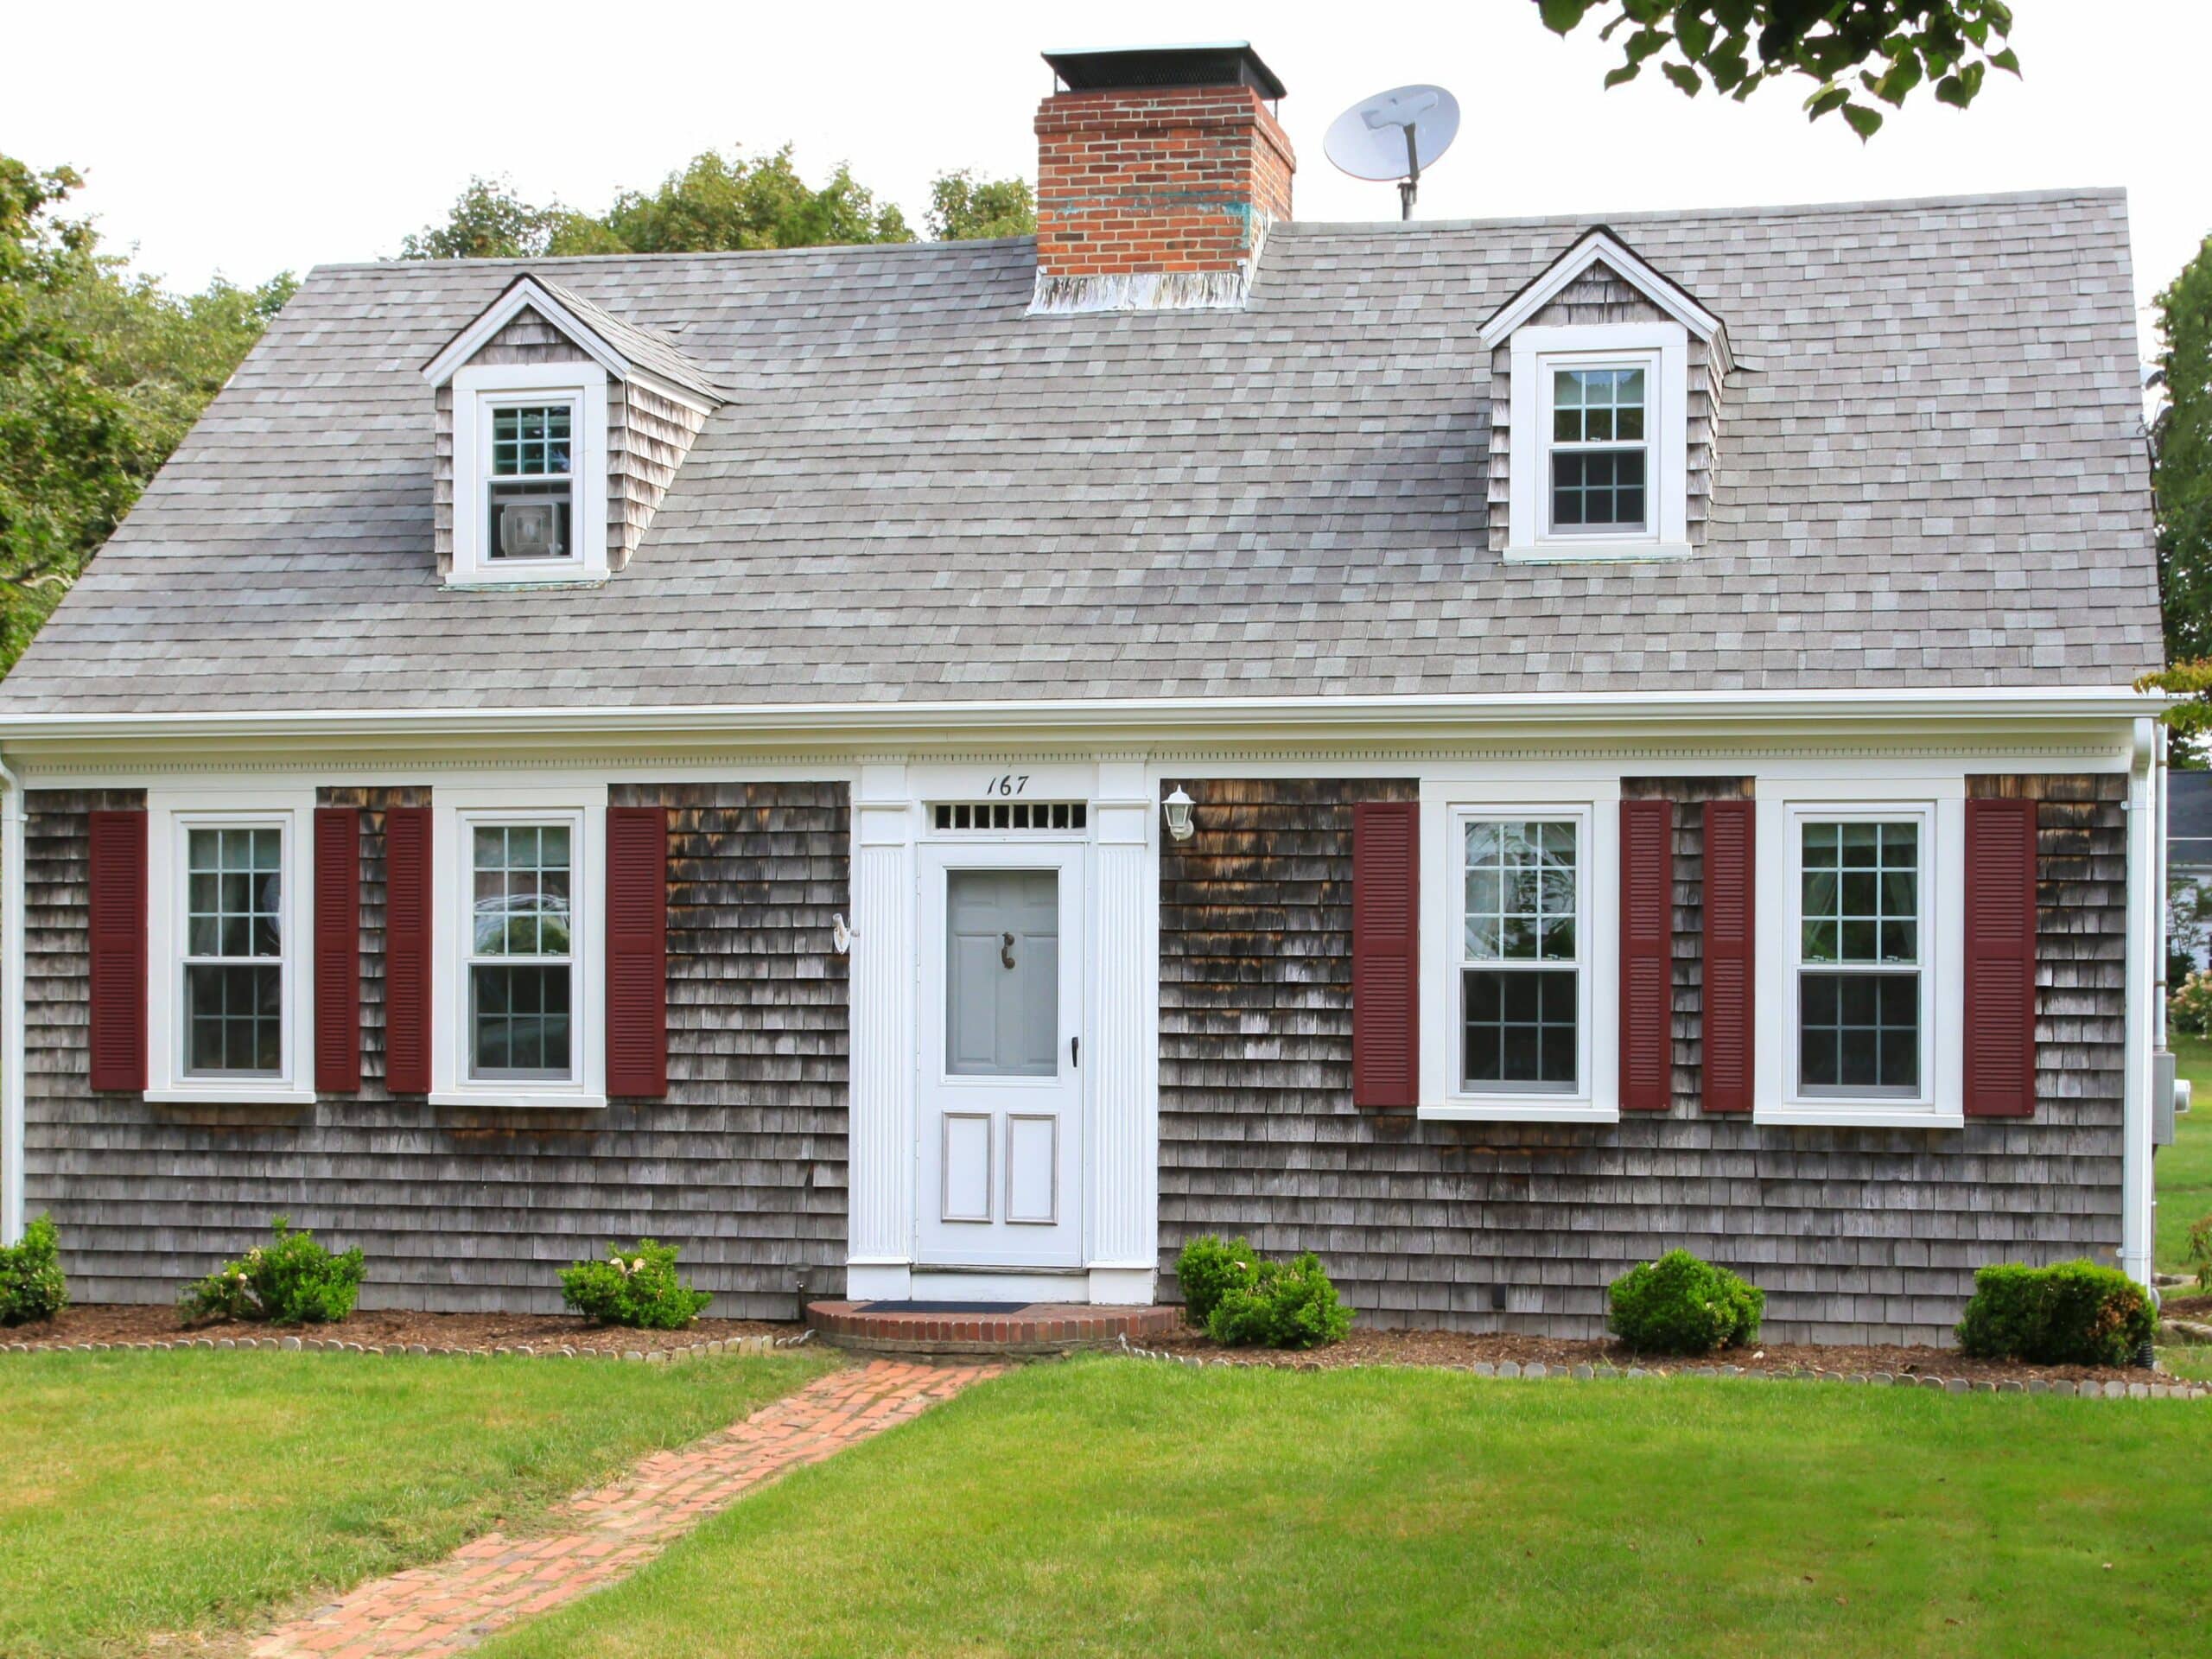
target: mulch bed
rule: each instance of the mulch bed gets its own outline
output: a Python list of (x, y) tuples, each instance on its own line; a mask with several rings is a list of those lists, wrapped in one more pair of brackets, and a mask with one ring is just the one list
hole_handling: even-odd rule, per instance
[(596, 1325), (569, 1314), (430, 1313), (395, 1310), (359, 1310), (339, 1325), (279, 1327), (253, 1322), (216, 1320), (182, 1325), (174, 1306), (86, 1304), (67, 1308), (55, 1319), (0, 1331), (0, 1346), (19, 1343), (39, 1348), (104, 1343), (111, 1344), (253, 1338), (258, 1343), (295, 1337), (306, 1341), (339, 1341), (367, 1348), (398, 1346), (480, 1352), (527, 1346), (538, 1352), (556, 1352), (565, 1346), (580, 1353), (671, 1352), (747, 1338), (796, 1342), (801, 1329), (794, 1324), (705, 1318), (677, 1331), (650, 1331)]
[(1554, 1373), (1571, 1372), (1575, 1366), (1667, 1372), (1731, 1365), (1750, 1375), (1779, 1376), (1815, 1371), (1838, 1375), (1957, 1378), (1971, 1382), (2146, 1382), (2156, 1374), (2138, 1368), (2028, 1364), (1974, 1359), (1954, 1350), (1925, 1346), (1764, 1344), (1694, 1361), (1637, 1355), (1612, 1341), (1550, 1339), (1517, 1335), (1355, 1328), (1343, 1342), (1325, 1349), (1296, 1353), (1225, 1348), (1188, 1326), (1141, 1344), (1147, 1351), (1178, 1357), (1305, 1370), (1390, 1365), (1466, 1367), (1480, 1363), (1540, 1363)]

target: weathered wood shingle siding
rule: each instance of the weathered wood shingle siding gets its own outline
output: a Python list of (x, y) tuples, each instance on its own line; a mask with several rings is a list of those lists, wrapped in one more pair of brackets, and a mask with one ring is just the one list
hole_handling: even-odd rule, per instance
[(687, 1268), (721, 1314), (789, 1317), (799, 1272), (816, 1293), (841, 1289), (844, 1256), (847, 1035), (845, 962), (830, 949), (830, 913), (848, 907), (849, 804), (843, 784), (618, 785), (615, 803), (671, 807), (670, 1093), (664, 1101), (618, 1103), (599, 1112), (457, 1111), (386, 1094), (382, 1086), (383, 808), (429, 798), (422, 790), (324, 791), (324, 802), (367, 807), (363, 853), (364, 1089), (302, 1108), (157, 1108), (132, 1095), (92, 1095), (85, 1063), (86, 812), (143, 804), (137, 793), (29, 792), (26, 1184), (32, 1212), (51, 1208), (61, 1225), (73, 1294), (83, 1300), (164, 1301), (281, 1212), (369, 1255), (363, 1305), (460, 1309), (557, 1307), (556, 1268), (613, 1238), (648, 1233), (682, 1245)]
[[(1769, 1293), (1770, 1331), (1777, 1339), (1946, 1341), (1980, 1264), (2107, 1254), (2120, 1236), (2124, 834), (2117, 779), (2022, 780), (2043, 802), (2039, 1098), (2035, 1116), (1939, 1132), (1765, 1128), (1699, 1111), (1694, 1098), (1694, 988), (1678, 944), (1675, 1107), (1611, 1125), (1443, 1124), (1351, 1106), (1350, 894), (1351, 803), (1411, 796), (1407, 780), (1180, 780), (1197, 802), (1198, 834), (1162, 853), (1160, 1248), (1163, 1273), (1190, 1235), (1243, 1232), (1267, 1252), (1317, 1249), (1363, 1317), (1377, 1323), (1594, 1335), (1602, 1329), (1604, 1285), (1630, 1266), (1678, 1243), (1746, 1272)], [(1694, 906), (1678, 884), (1676, 932), (1694, 925)], [(1447, 880), (1439, 849), (1423, 849), (1428, 874)]]

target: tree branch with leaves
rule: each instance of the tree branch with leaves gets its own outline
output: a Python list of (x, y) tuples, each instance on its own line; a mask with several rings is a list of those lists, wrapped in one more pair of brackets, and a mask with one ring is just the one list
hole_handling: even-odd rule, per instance
[(1814, 82), (1804, 105), (1811, 120), (1834, 112), (1864, 141), (1884, 124), (1879, 104), (1899, 107), (1923, 86), (1941, 103), (1964, 110), (1975, 99), (1992, 68), (2018, 75), (2019, 61), (2008, 42), (2013, 16), (2003, 0), (1535, 0), (1545, 24), (1564, 36), (1596, 15), (1606, 17), (1600, 37), (1622, 40), (1624, 60), (1605, 77), (1607, 88), (1636, 79), (1649, 64), (1690, 98), (1707, 88), (1740, 102), (1770, 82), (1796, 76)]

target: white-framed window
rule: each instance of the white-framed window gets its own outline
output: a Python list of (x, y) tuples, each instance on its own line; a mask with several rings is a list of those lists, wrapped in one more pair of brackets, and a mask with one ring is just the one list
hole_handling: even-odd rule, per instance
[(1423, 795), (1421, 1116), (1441, 1118), (1611, 1122), (1618, 1116), (1617, 1007), (1610, 985), (1618, 969), (1611, 917), (1617, 906), (1618, 782), (1592, 787), (1594, 798), (1558, 798), (1440, 779), (1425, 783)]
[(304, 1104), (315, 1099), (312, 1075), (311, 857), (312, 792), (269, 796), (219, 791), (156, 792), (149, 794), (149, 1099), (173, 1103), (269, 1102)]
[(1962, 804), (1956, 799), (1833, 795), (1771, 799), (1761, 785), (1760, 1083), (1755, 1110), (1760, 1121), (1834, 1125), (1936, 1127), (1961, 1122), (1961, 1031)]
[(596, 364), (473, 365), (458, 371), (454, 378), (454, 474), (453, 582), (479, 585), (599, 579), (607, 575), (607, 384)]
[(439, 790), (433, 813), (434, 963), (433, 1104), (595, 1107), (604, 1105), (604, 983), (601, 976), (605, 787), (518, 786), (503, 790)]
[(1678, 322), (1615, 325), (1523, 326), (1511, 337), (1509, 543), (1505, 557), (1518, 561), (1647, 559), (1688, 554), (1688, 330)]

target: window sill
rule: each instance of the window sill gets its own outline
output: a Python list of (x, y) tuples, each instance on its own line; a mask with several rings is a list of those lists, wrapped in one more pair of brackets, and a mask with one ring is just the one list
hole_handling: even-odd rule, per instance
[(608, 581), (607, 573), (572, 567), (536, 575), (522, 575), (504, 571), (488, 575), (448, 575), (442, 585), (446, 589), (506, 591), (528, 588), (586, 588), (604, 586)]
[(1583, 1102), (1549, 1099), (1545, 1097), (1503, 1096), (1494, 1100), (1478, 1101), (1457, 1099), (1437, 1104), (1421, 1104), (1416, 1110), (1420, 1121), (1480, 1122), (1577, 1122), (1599, 1124), (1617, 1123), (1621, 1116), (1617, 1108)]
[(1509, 545), (1502, 554), (1505, 563), (1532, 564), (1597, 563), (1630, 563), (1670, 561), (1688, 558), (1693, 550), (1687, 543), (1665, 543), (1645, 540), (1618, 541), (1594, 539), (1588, 542), (1548, 541), (1534, 544)]
[(525, 1089), (486, 1088), (434, 1090), (427, 1098), (432, 1107), (460, 1107), (505, 1109), (595, 1110), (607, 1107), (607, 1096), (570, 1090), (535, 1091)]
[(314, 1089), (302, 1089), (283, 1083), (243, 1079), (234, 1084), (204, 1082), (151, 1087), (143, 1091), (143, 1100), (153, 1104), (268, 1104), (312, 1105), (319, 1098)]
[(1751, 1119), (1756, 1126), (1864, 1128), (1961, 1129), (1965, 1126), (1962, 1111), (1917, 1107), (1873, 1104), (1856, 1105), (1840, 1103), (1755, 1108)]

